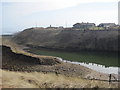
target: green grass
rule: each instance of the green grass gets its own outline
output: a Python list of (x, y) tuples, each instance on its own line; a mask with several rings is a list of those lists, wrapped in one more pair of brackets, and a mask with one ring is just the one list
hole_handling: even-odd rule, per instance
[(116, 67), (118, 66), (118, 57), (117, 53), (113, 52), (104, 52), (90, 51), (73, 52), (63, 51), (50, 50), (46, 49), (38, 49), (32, 48), (30, 49), (29, 49), (31, 53), (38, 54), (38, 55), (42, 55), (55, 56), (60, 57), (66, 60), (75, 61), (80, 62), (93, 63), (104, 65), (107, 67), (113, 66)]

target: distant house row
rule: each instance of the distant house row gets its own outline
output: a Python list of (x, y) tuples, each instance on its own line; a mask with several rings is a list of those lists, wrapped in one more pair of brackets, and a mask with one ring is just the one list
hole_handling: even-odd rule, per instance
[(119, 26), (114, 23), (102, 23), (97, 26), (93, 23), (85, 23), (81, 22), (83, 23), (77, 23), (73, 25), (73, 28), (78, 29), (84, 29), (98, 27), (103, 27), (107, 28)]
[(114, 23), (102, 23), (97, 26), (99, 27), (113, 27), (117, 25)]
[(86, 28), (95, 27), (95, 24), (93, 23), (85, 23), (81, 22), (83, 23), (77, 23), (73, 25), (73, 28), (77, 29), (81, 28), (86, 29)]
[(50, 25), (50, 26), (46, 28), (42, 27), (35, 27), (34, 30), (116, 30), (120, 29), (120, 25), (116, 25), (115, 23), (102, 23), (98, 25), (97, 25), (94, 23), (87, 23), (89, 22), (85, 23), (83, 22), (81, 23), (77, 23), (72, 26), (74, 27), (68, 27), (64, 28), (63, 26), (55, 27), (54, 27)]

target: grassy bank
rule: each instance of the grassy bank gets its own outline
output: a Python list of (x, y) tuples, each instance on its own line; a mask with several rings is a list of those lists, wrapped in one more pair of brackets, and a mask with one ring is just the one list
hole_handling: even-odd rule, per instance
[[(97, 72), (80, 65), (76, 65), (67, 63), (63, 63), (61, 64), (49, 66), (47, 65), (41, 65), (33, 66), (34, 71), (29, 73), (25, 71), (24, 72), (20, 72), (8, 71), (0, 70), (0, 75), (2, 72), (2, 76), (0, 76), (0, 79), (4, 79), (3, 80), (2, 84), (3, 88), (117, 88), (118, 86), (117, 82), (113, 82), (110, 84), (106, 81), (107, 82), (96, 80), (91, 80), (87, 79), (87, 78), (96, 78), (104, 80), (108, 79), (108, 75)], [(54, 58), (55, 57), (44, 56), (34, 55), (26, 52), (22, 50), (25, 46), (21, 46), (14, 43), (9, 40), (4, 39), (4, 44), (11, 47), (13, 52), (25, 54), (24, 55), (34, 56), (32, 57), (38, 57), (42, 59)], [(45, 74), (41, 72), (36, 72), (35, 69), (48, 72), (53, 70), (61, 73), (58, 74), (54, 73), (49, 73)], [(20, 64), (19, 61), (15, 64)], [(83, 79), (83, 76), (86, 77), (86, 79), (85, 79)], [(28, 69), (29, 69), (32, 67), (30, 66)], [(10, 59), (9, 57), (8, 59)], [(10, 62), (12, 62), (11, 60)], [(10, 64), (9, 62), (8, 64)], [(12, 66), (14, 66), (13, 64)]]
[(13, 72), (0, 70), (1, 73), (2, 71), (3, 77), (3, 83), (2, 81), (3, 85), (2, 84), (3, 88), (74, 88), (72, 87), (77, 88), (116, 88), (118, 87), (117, 84), (113, 83), (110, 84), (107, 82), (92, 80), (88, 80), (80, 78), (74, 77), (67, 77), (63, 75), (58, 75), (58, 76), (55, 74), (51, 74), (53, 73), (46, 74), (38, 72), (33, 72), (29, 73), (25, 72)]

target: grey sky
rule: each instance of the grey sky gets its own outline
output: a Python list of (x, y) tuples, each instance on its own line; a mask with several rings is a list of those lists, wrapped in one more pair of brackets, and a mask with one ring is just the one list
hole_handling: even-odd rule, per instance
[[(72, 27), (73, 24), (79, 22), (89, 22), (96, 23), (96, 24), (109, 22), (112, 23), (118, 23), (118, 1), (120, 0), (38, 0), (40, 1), (36, 0), (33, 3), (33, 0), (30, 1), (32, 2), (28, 2), (28, 0), (25, 0), (20, 2), (16, 2), (13, 0), (11, 2), (7, 2), (10, 0), (4, 0), (6, 1), (2, 1), (2, 24), (1, 26), (3, 33), (14, 33), (23, 30), (23, 29), (36, 26), (36, 24), (40, 27), (46, 27), (50, 25), (55, 26), (66, 26), (66, 23), (68, 27)], [(1, 8), (1, 4), (0, 6)], [(1, 18), (1, 14), (0, 16)]]

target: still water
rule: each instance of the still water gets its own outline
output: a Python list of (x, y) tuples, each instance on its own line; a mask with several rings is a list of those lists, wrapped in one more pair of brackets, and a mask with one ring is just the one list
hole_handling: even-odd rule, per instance
[(105, 73), (110, 73), (108, 74), (113, 73), (118, 74), (118, 69), (120, 66), (118, 64), (118, 54), (115, 52), (105, 52), (89, 51), (74, 52), (72, 51), (64, 51), (54, 50), (39, 48), (40, 49), (36, 48), (29, 48), (26, 50), (32, 53), (40, 55), (44, 55), (53, 56), (60, 57), (59, 59), (65, 62), (73, 63), (75, 64), (79, 64), (87, 67), (97, 71)]
[(116, 74), (118, 74), (118, 70), (120, 70), (120, 68), (118, 67), (106, 67), (106, 66), (93, 63), (85, 63), (84, 61), (84, 63), (72, 61), (64, 60), (63, 59), (58, 57), (58, 59), (64, 62), (69, 63), (77, 64), (87, 67), (96, 71), (103, 72), (101, 73), (113, 74), (111, 73)]

